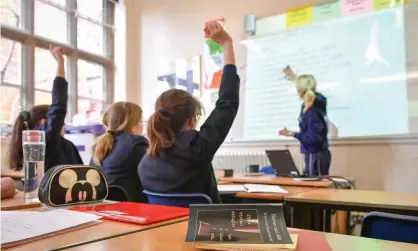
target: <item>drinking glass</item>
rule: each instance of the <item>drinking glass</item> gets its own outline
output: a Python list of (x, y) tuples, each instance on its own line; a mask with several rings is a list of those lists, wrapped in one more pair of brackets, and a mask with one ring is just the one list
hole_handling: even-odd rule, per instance
[(24, 178), (24, 196), (25, 202), (34, 202), (38, 201), (38, 191), (41, 180), (44, 174), (45, 152), (45, 133), (42, 131), (28, 130), (22, 131), (23, 156)]

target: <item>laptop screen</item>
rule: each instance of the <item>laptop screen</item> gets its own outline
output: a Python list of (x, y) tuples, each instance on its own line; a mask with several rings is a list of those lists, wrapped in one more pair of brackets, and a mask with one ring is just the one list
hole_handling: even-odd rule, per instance
[(290, 152), (288, 151), (290, 150), (267, 150), (266, 153), (269, 159), (273, 169), (275, 170), (277, 175), (280, 176), (289, 176), (293, 174), (299, 175), (300, 174), (298, 169), (297, 169)]

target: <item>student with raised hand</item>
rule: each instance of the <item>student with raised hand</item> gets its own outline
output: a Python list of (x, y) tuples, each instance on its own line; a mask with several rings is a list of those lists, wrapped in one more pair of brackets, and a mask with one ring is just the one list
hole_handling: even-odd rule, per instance
[(240, 81), (235, 64), (232, 38), (224, 30), (221, 25), (215, 22), (211, 22), (205, 26), (204, 30), (209, 36), (224, 47), (224, 69), (219, 92), (219, 96), (214, 109), (197, 132), (196, 128), (198, 117), (201, 113), (202, 106), (192, 95), (185, 91), (176, 89), (171, 89), (161, 94), (156, 101), (155, 111), (148, 121), (147, 132), (150, 141), (150, 145), (147, 155), (143, 158), (138, 167), (138, 174), (145, 189), (153, 192), (164, 193), (202, 193), (208, 195), (214, 203), (221, 203), (213, 168), (211, 162), (215, 154), (225, 139), (232, 125), (238, 110)]
[(148, 142), (146, 138), (141, 135), (143, 130), (142, 121), (142, 109), (136, 104), (129, 102), (118, 102), (111, 105), (105, 113), (103, 117), (103, 123), (107, 132), (98, 138), (92, 148), (92, 164), (99, 166), (105, 175), (109, 186), (118, 186), (124, 190), (127, 196), (129, 201), (142, 202), (147, 201), (143, 195), (141, 182), (137, 174), (137, 167), (142, 158), (146, 153), (148, 146)]
[(50, 51), (57, 63), (57, 72), (53, 83), (52, 94), (52, 105), (40, 105), (32, 107), (29, 111), (22, 111), (16, 119), (13, 129), (9, 151), (9, 162), (10, 168), (20, 172), (23, 167), (22, 130), (40, 130), (45, 131), (46, 142), (45, 159), (45, 172), (55, 166), (60, 165), (83, 164), (82, 160), (74, 144), (63, 137), (65, 132), (64, 127), (64, 123), (67, 112), (68, 92), (68, 84), (65, 78), (65, 63), (61, 47), (54, 47), (50, 46)]
[(285, 128), (279, 131), (279, 135), (294, 137), (300, 141), (301, 145), (301, 151), (305, 156), (305, 162), (304, 175), (317, 176), (328, 175), (331, 162), (331, 154), (329, 150), (328, 138), (327, 107), (327, 98), (315, 90), (317, 85), (315, 78), (311, 75), (303, 75), (297, 76), (288, 66), (284, 71), (286, 78), (292, 81), (295, 85), (299, 96), (303, 101), (299, 118), (299, 122), (300, 132), (292, 132)]

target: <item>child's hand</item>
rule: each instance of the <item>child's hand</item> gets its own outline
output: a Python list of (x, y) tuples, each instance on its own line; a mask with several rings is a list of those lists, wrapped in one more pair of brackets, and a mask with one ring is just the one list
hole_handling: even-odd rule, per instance
[(214, 40), (218, 43), (222, 45), (222, 46), (228, 43), (232, 42), (232, 40), (228, 33), (225, 31), (221, 24), (220, 25), (217, 21), (213, 21), (206, 24), (204, 28), (204, 32), (208, 35)]
[(64, 60), (62, 48), (58, 46), (53, 46), (51, 44), (49, 48), (50, 52), (54, 58), (57, 62), (63, 62)]

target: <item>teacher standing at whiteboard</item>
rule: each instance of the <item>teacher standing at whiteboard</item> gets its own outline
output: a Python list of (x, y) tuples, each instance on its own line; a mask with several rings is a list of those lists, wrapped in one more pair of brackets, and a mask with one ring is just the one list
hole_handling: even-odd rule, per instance
[(299, 140), (301, 145), (301, 151), (305, 156), (305, 163), (304, 174), (315, 176), (328, 175), (331, 161), (331, 154), (329, 150), (328, 137), (327, 138), (328, 128), (326, 117), (327, 113), (327, 99), (321, 94), (316, 91), (316, 79), (311, 75), (304, 75), (296, 76), (289, 66), (284, 69), (287, 79), (291, 80), (295, 85), (298, 94), (303, 101), (299, 118), (299, 132), (292, 132), (285, 128), (279, 131), (279, 135), (293, 137)]

